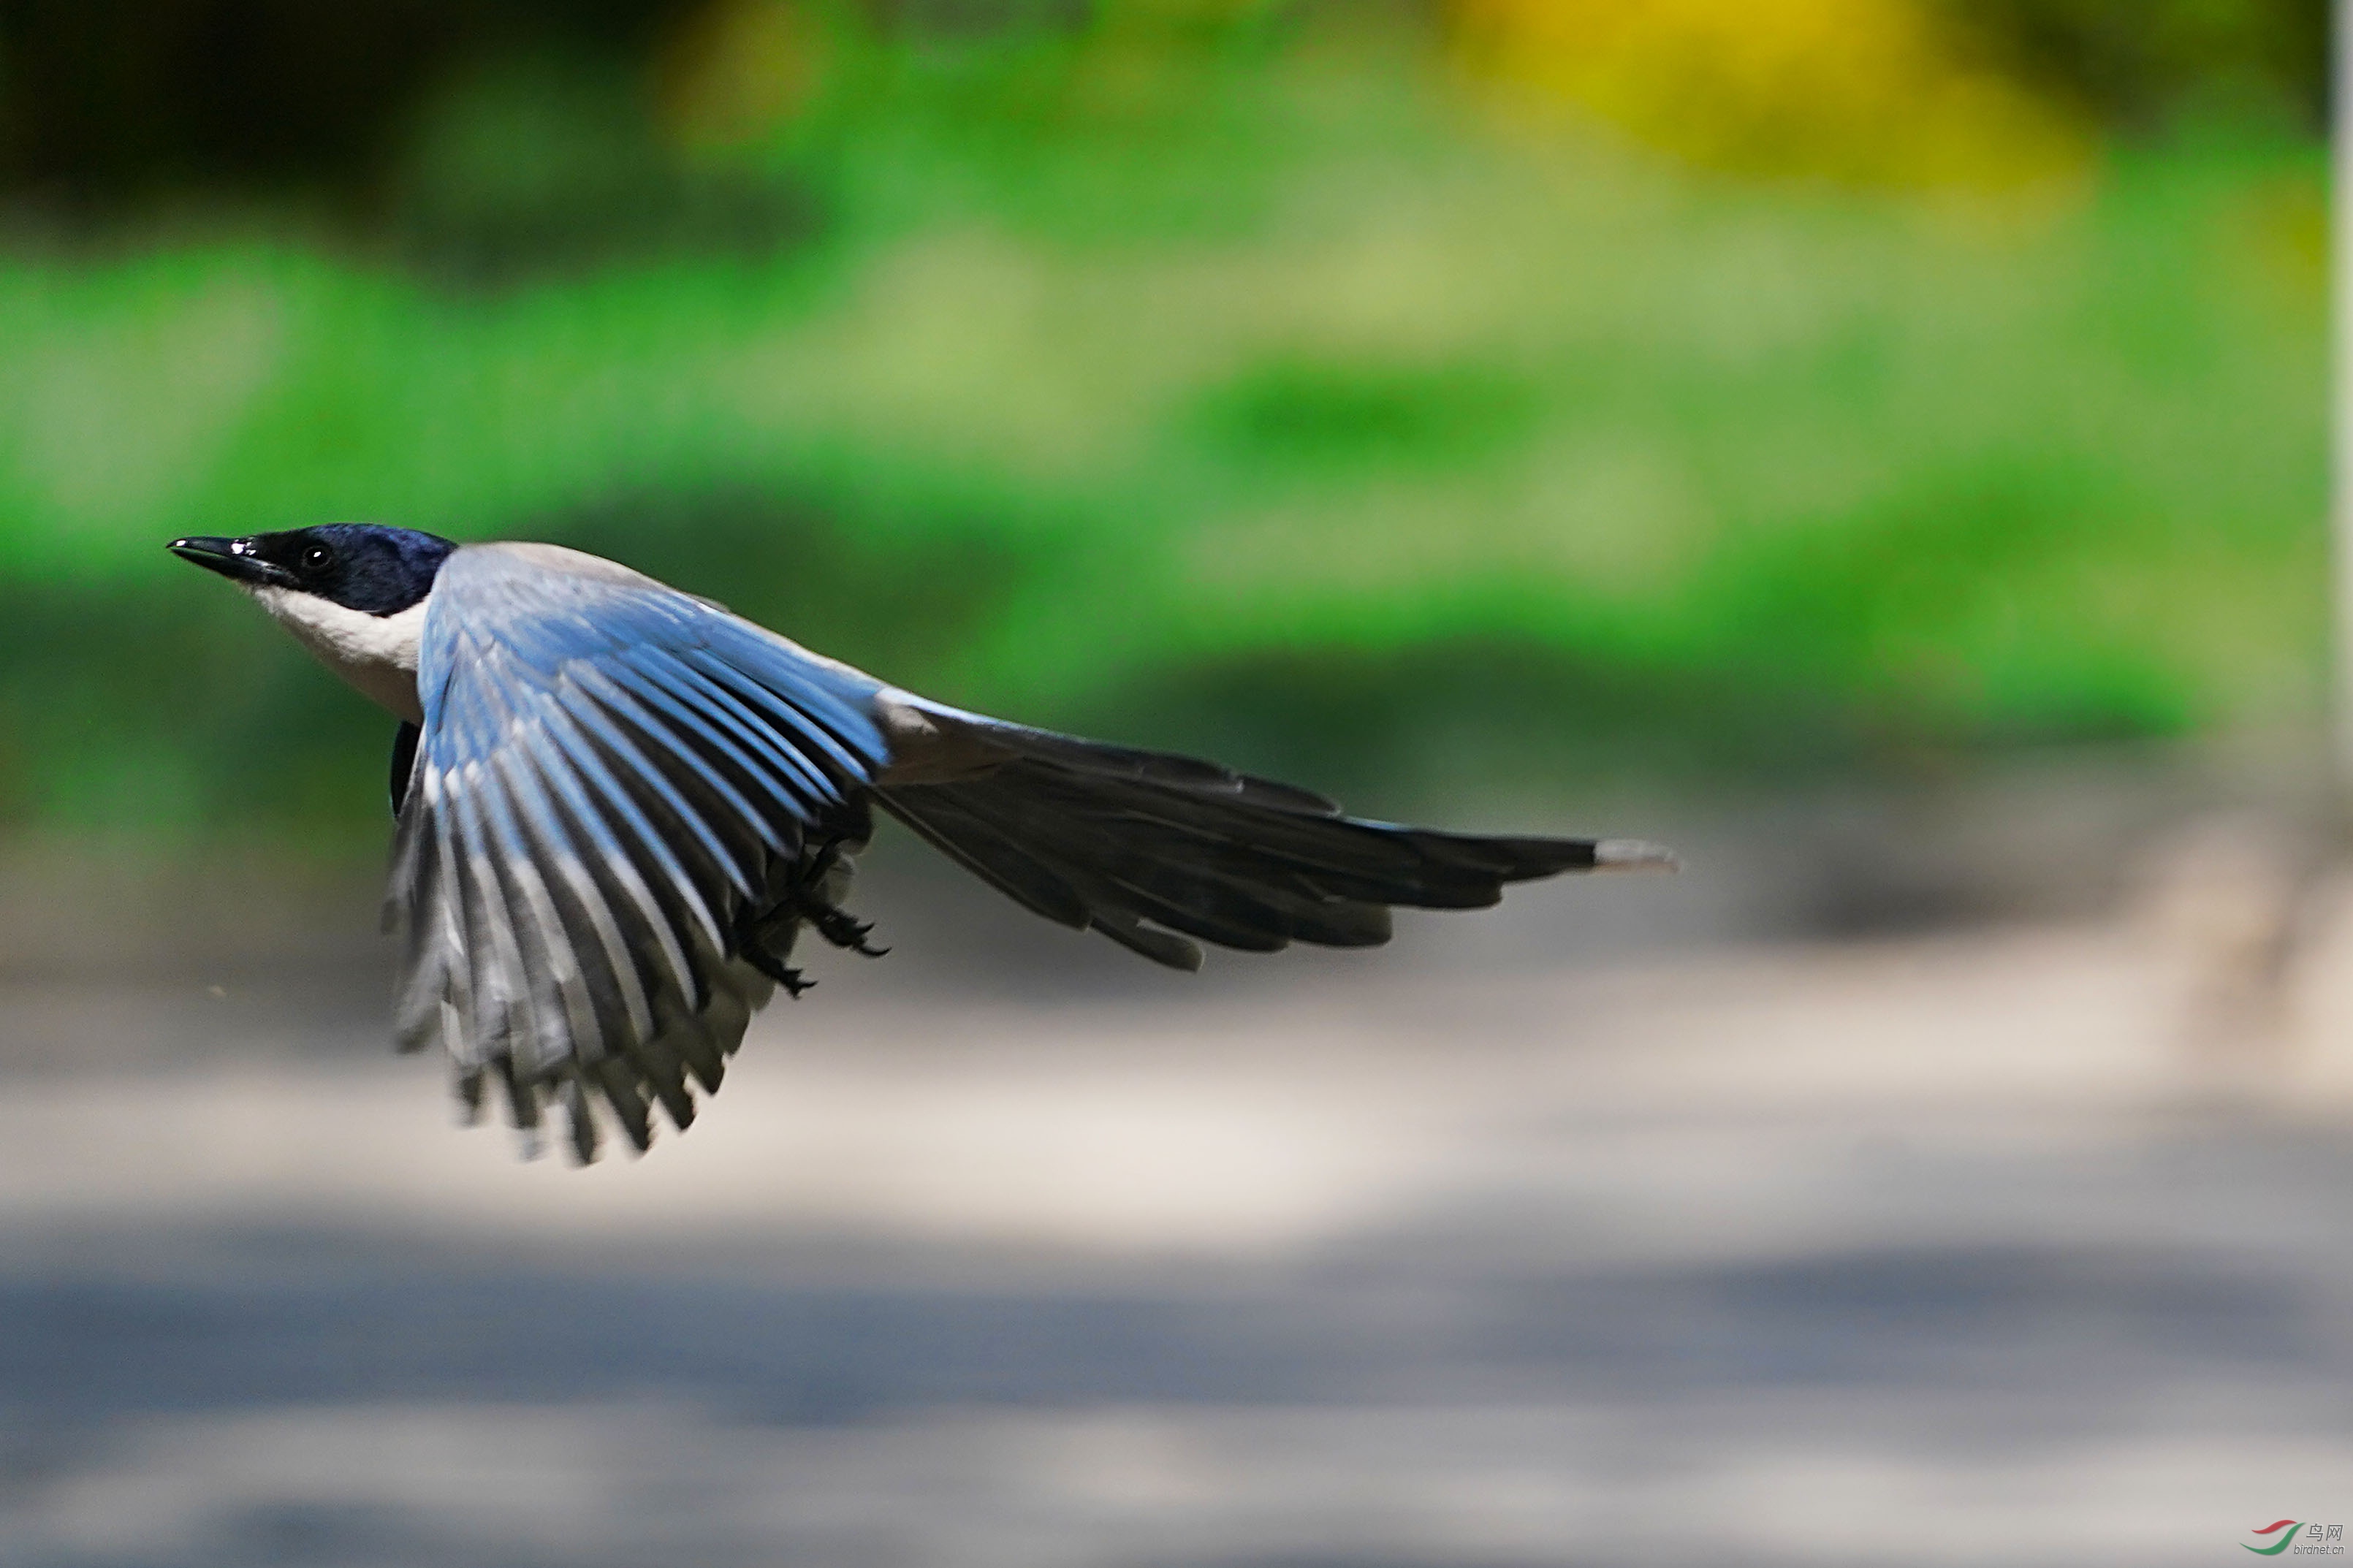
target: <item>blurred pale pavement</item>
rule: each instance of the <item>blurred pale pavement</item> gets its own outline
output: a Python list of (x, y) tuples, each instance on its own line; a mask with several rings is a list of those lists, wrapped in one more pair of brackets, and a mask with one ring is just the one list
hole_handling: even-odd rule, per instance
[[(518, 1165), (501, 1132), (448, 1131), (436, 1066), (382, 1058), (362, 1021), (304, 1054), (196, 1056), (186, 1068), (17, 1069), (0, 1109), (0, 1385), (9, 1436), (0, 1563), (802, 1563), (1359, 1565), (1741, 1563), (2162, 1563), (2215, 1561), (2260, 1523), (2353, 1514), (2353, 1229), (2345, 1116), (2353, 1026), (2329, 1037), (2326, 985), (2300, 986), (2283, 1036), (2235, 1058), (2184, 1048), (2181, 952), (2127, 921), (1860, 944), (1733, 949), (1578, 969), (1305, 965), (1295, 980), (1056, 1004), (884, 985), (887, 965), (848, 972), (764, 1019), (702, 1123), (639, 1161)], [(113, 1027), (195, 1027), (202, 998), (118, 1002)], [(0, 995), (0, 1027), (31, 1017), (23, 989)], [(45, 1029), (76, 1010), (46, 992)]]

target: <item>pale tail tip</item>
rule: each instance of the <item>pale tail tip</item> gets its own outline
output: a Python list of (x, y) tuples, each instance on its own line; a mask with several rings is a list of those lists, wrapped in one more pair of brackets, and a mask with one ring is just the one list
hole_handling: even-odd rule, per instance
[(1607, 871), (1679, 870), (1682, 863), (1676, 854), (1663, 845), (1638, 839), (1606, 839), (1596, 843), (1594, 853), (1595, 869)]

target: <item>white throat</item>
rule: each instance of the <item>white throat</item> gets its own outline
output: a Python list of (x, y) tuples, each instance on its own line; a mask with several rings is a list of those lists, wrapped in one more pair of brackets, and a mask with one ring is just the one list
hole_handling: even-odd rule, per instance
[(410, 722), (422, 722), (417, 687), (417, 667), (426, 606), (424, 600), (388, 617), (348, 608), (314, 595), (272, 586), (252, 586), (248, 591), (321, 662), (368, 699)]

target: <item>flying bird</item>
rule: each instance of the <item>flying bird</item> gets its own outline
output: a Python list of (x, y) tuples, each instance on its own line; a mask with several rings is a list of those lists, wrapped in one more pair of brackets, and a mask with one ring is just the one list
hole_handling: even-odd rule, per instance
[(656, 1106), (682, 1131), (776, 987), (797, 995), (808, 984), (790, 962), (803, 930), (837, 947), (878, 954), (842, 902), (878, 807), (1029, 910), (1176, 969), (1198, 969), (1204, 942), (1263, 952), (1297, 942), (1364, 948), (1389, 939), (1391, 906), (1461, 910), (1495, 904), (1504, 884), (1570, 871), (1673, 866), (1672, 854), (1645, 841), (1465, 836), (1353, 818), (1320, 795), (1198, 761), (1028, 728), (923, 699), (611, 561), (543, 542), (461, 544), (415, 530), (347, 522), (236, 538), (182, 537), (170, 551), (235, 582), (334, 673), (397, 718), (389, 789), (397, 824), (385, 916), (403, 942), (395, 1026), (402, 1049), (441, 1046), (470, 1119), (493, 1084), (530, 1151), (558, 1110), (571, 1155), (585, 1163), (599, 1146), (599, 1106), (638, 1151), (650, 1144)]

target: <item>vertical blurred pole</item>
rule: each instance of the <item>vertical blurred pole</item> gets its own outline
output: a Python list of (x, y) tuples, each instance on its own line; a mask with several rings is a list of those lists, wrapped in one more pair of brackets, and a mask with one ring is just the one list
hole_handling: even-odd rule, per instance
[(2333, 0), (2330, 43), (2330, 118), (2331, 123), (2330, 234), (2332, 376), (2330, 395), (2333, 626), (2332, 758), (2337, 807), (2341, 816), (2353, 809), (2353, 0)]

